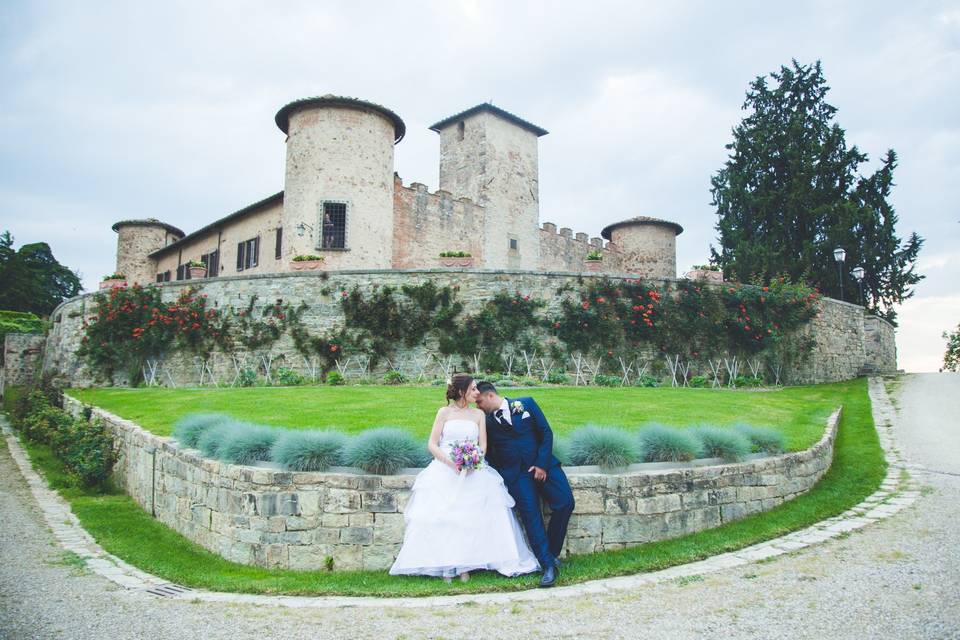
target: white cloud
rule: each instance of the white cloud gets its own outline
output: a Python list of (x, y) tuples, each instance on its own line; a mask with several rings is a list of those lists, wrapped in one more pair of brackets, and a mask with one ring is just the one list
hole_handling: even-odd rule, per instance
[(908, 372), (924, 372), (937, 371), (942, 365), (946, 344), (941, 334), (946, 331), (953, 331), (960, 323), (960, 295), (909, 299), (899, 308), (897, 318), (899, 325), (897, 332), (898, 366)]

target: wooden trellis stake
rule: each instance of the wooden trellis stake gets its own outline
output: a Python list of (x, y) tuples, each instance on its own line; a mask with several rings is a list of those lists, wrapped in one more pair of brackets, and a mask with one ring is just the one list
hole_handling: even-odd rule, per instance
[(152, 358), (148, 358), (145, 363), (145, 367), (143, 371), (145, 382), (147, 386), (159, 386), (159, 382), (157, 380), (158, 369), (160, 365), (159, 359)]
[(665, 356), (667, 363), (668, 368), (671, 374), (671, 382), (673, 387), (678, 386), (676, 378), (676, 374), (679, 366), (679, 359), (680, 357), (678, 353), (672, 360), (669, 355)]
[(780, 381), (782, 369), (782, 364), (778, 362), (769, 366), (774, 375), (775, 380), (774, 381), (774, 386), (780, 386)]
[(161, 371), (166, 375), (170, 387), (173, 388), (177, 387), (176, 383), (173, 379), (169, 369), (165, 368)]
[(449, 379), (452, 377), (453, 365), (453, 356), (448, 354), (446, 360), (441, 361), (438, 357), (437, 362), (443, 374), (444, 379)]
[(549, 374), (552, 370), (553, 366), (552, 359), (545, 359), (542, 355), (539, 359), (543, 371), (542, 380), (547, 381), (549, 377)]
[(318, 359), (314, 357), (309, 358), (305, 356), (302, 356), (306, 370), (307, 370), (310, 376), (311, 380), (315, 381), (318, 379), (317, 375), (319, 366)]
[(419, 372), (417, 376), (417, 381), (421, 381), (424, 376), (426, 368), (433, 358), (433, 353), (428, 352), (424, 358), (423, 362), (419, 366)]
[(758, 359), (748, 360), (748, 364), (753, 376), (756, 380), (760, 378), (760, 373), (763, 367), (763, 363)]
[(473, 375), (480, 375), (480, 351), (473, 356)]
[(595, 379), (600, 372), (602, 365), (602, 356), (598, 358), (596, 364), (592, 373), (591, 383), (595, 383)]
[(628, 365), (621, 356), (618, 356), (618, 358), (623, 374), (621, 382), (621, 386), (626, 386), (629, 382), (629, 377), (633, 370), (636, 361), (631, 361)]
[(236, 386), (239, 381), (242, 371), (246, 368), (248, 355), (244, 354), (241, 360), (239, 359), (236, 354), (231, 354), (231, 359), (235, 369), (235, 376), (231, 383), (231, 386)]
[(507, 376), (510, 376), (512, 373), (512, 369), (514, 362), (515, 356), (512, 352), (508, 357), (506, 363), (507, 370), (506, 371)]
[(642, 366), (642, 368), (639, 364), (639, 360), (636, 360), (638, 368), (637, 370), (636, 377), (638, 380), (643, 378), (647, 371), (650, 363), (645, 361)]
[(735, 380), (736, 379), (739, 365), (736, 355), (730, 359), (724, 358), (724, 364), (729, 376), (728, 387), (736, 387)]
[(721, 359), (718, 359), (714, 365), (714, 360), (708, 359), (707, 361), (713, 376), (712, 388), (717, 388), (722, 386), (720, 379), (720, 372), (722, 364), (723, 364)]
[(261, 363), (264, 370), (265, 380), (268, 384), (272, 384), (272, 369), (274, 357), (272, 354), (261, 354)]
[(579, 386), (582, 382), (586, 386), (587, 382), (583, 372), (584, 366), (583, 358), (582, 354), (578, 352), (577, 354), (571, 356), (575, 370), (575, 386)]
[(682, 383), (678, 386), (685, 387), (689, 387), (689, 382), (688, 380), (691, 362), (689, 360), (685, 363), (678, 360), (677, 365), (677, 369), (680, 373), (682, 377)]
[(347, 374), (346, 371), (350, 361), (352, 360), (353, 356), (348, 356), (346, 360), (341, 363), (341, 359), (335, 359), (335, 365), (338, 371), (342, 376), (346, 377)]
[(525, 365), (526, 369), (526, 374), (529, 378), (533, 376), (533, 369), (537, 355), (536, 349), (531, 354), (527, 354), (526, 350), (521, 350), (521, 354), (524, 360)]

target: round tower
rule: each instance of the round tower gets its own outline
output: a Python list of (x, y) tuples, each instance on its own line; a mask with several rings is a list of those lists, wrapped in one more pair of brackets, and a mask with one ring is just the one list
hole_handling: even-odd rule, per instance
[(405, 125), (398, 115), (387, 108), (358, 99), (327, 95), (294, 101), (280, 109), (275, 118), (277, 125), (287, 136), (284, 200), (282, 219), (284, 269), (296, 255), (317, 254), (324, 256), (327, 268), (391, 268), (394, 227), (394, 145), (404, 137)]
[(185, 234), (182, 230), (153, 218), (138, 220), (122, 220), (112, 225), (112, 229), (118, 233), (118, 240), (116, 258), (116, 273), (123, 274), (130, 285), (137, 283), (142, 285), (154, 282), (156, 277), (156, 262), (148, 256), (152, 253), (183, 238)]
[(614, 243), (623, 254), (622, 267), (624, 272), (648, 278), (676, 278), (676, 236), (683, 232), (682, 226), (673, 222), (645, 216), (640, 216), (609, 225), (601, 231), (602, 237)]

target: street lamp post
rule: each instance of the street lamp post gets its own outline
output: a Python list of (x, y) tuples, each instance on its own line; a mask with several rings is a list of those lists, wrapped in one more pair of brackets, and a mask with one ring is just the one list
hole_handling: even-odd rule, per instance
[(845, 249), (838, 247), (834, 249), (833, 255), (838, 265), (838, 270), (840, 289), (840, 298), (842, 302), (844, 300), (843, 287), (843, 275), (842, 266), (846, 256)]
[(852, 269), (852, 273), (853, 277), (857, 280), (859, 287), (860, 300), (861, 306), (864, 306), (863, 285), (863, 279), (865, 275), (865, 271), (863, 267), (858, 265)]

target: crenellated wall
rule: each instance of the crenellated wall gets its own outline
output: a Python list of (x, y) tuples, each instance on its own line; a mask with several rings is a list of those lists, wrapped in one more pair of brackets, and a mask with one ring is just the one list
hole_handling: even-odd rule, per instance
[[(336, 570), (384, 570), (391, 565), (403, 541), (405, 508), (416, 475), (381, 476), (344, 471), (334, 473), (292, 472), (269, 468), (234, 465), (203, 458), (195, 450), (181, 449), (173, 439), (155, 436), (135, 424), (95, 407), (91, 415), (103, 421), (117, 440), (119, 455), (114, 470), (116, 480), (146, 511), (182, 535), (229, 560), (243, 564), (301, 570), (332, 568)], [(635, 465), (622, 474), (602, 474), (587, 468), (567, 468), (576, 503), (562, 555), (619, 549), (697, 532), (773, 508), (811, 489), (831, 465), (839, 411), (829, 417), (822, 440), (807, 450), (731, 464), (713, 460), (676, 465)], [(63, 408), (77, 415), (82, 409), (82, 403), (66, 395)]]
[(403, 185), (401, 180), (397, 175), (394, 188), (394, 216), (393, 267), (403, 269), (427, 266), (438, 266), (440, 252), (461, 251), (470, 253), (476, 266), (484, 266), (484, 231), (486, 223), (485, 209), (466, 198), (455, 198), (449, 193), (441, 190), (431, 194), (422, 183), (413, 183), (408, 187)]
[(540, 268), (545, 271), (557, 271), (580, 272), (587, 270), (585, 259), (590, 252), (599, 250), (604, 254), (598, 271), (605, 273), (623, 273), (622, 264), (622, 254), (615, 243), (605, 242), (600, 238), (590, 238), (584, 233), (575, 233), (568, 228), (557, 229), (555, 224), (548, 222), (543, 224), (540, 230)]

